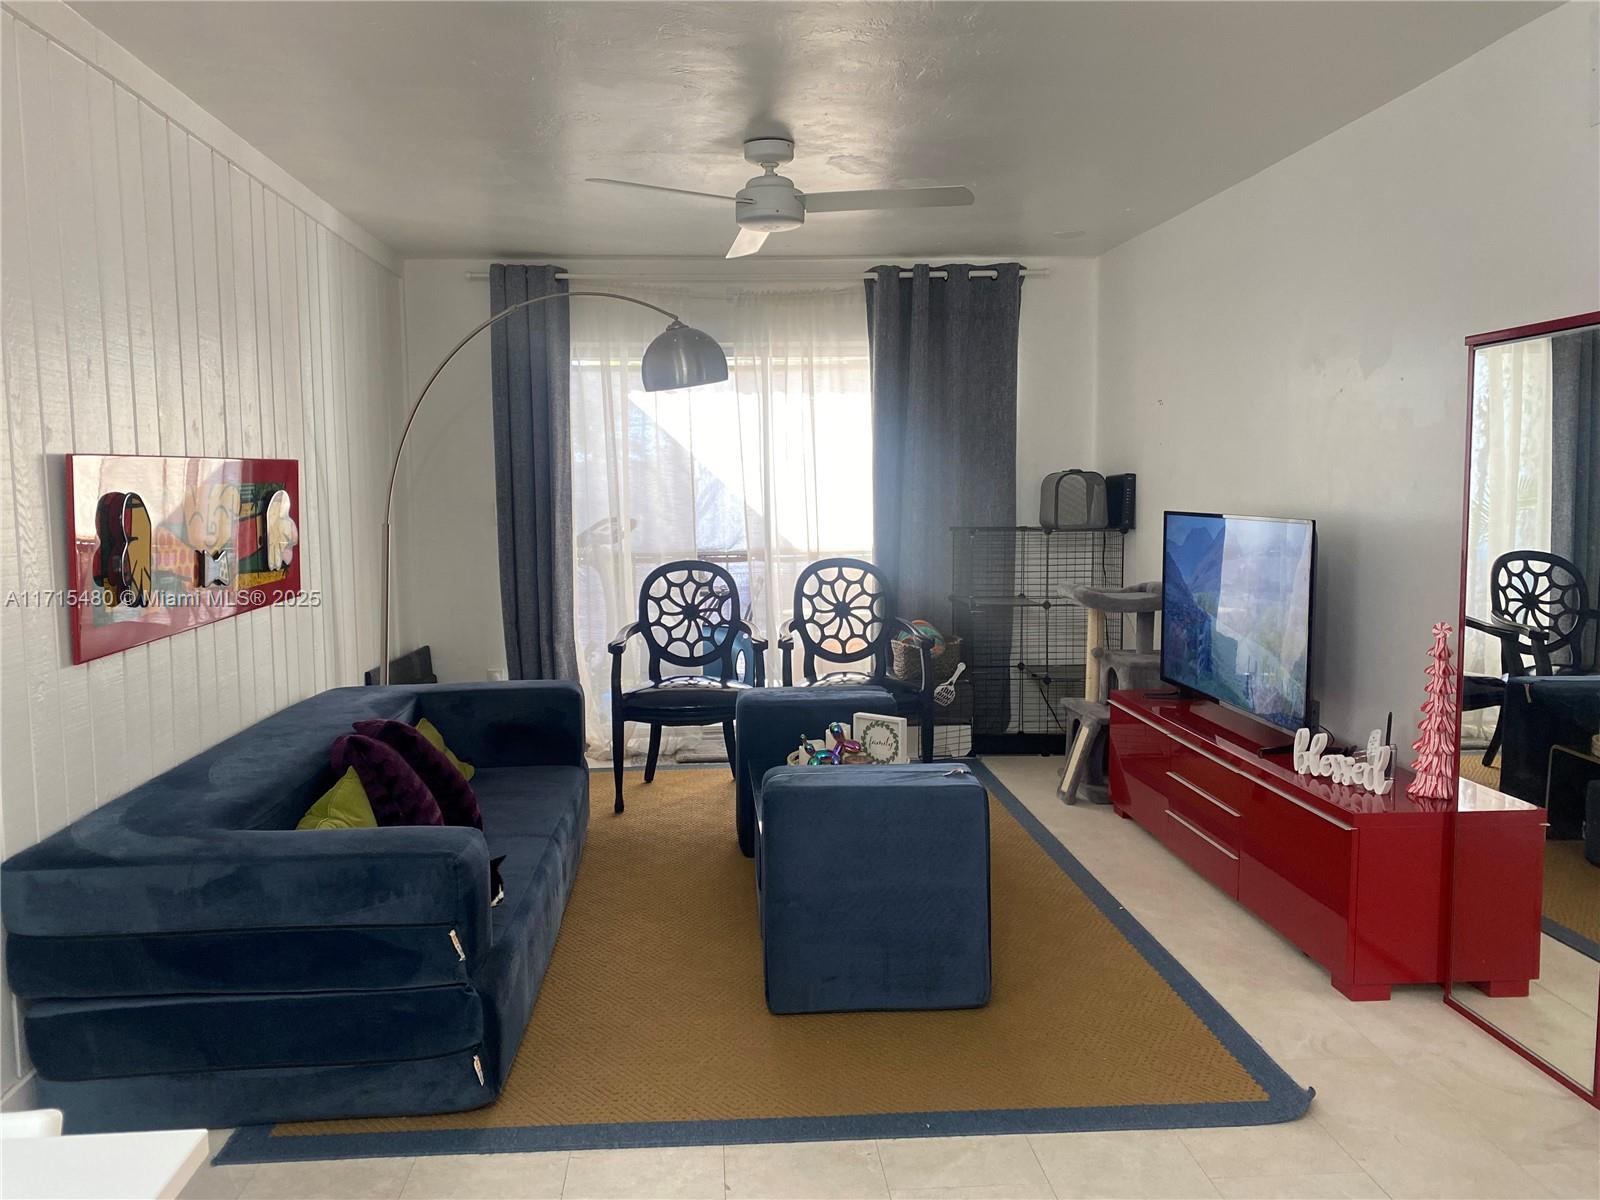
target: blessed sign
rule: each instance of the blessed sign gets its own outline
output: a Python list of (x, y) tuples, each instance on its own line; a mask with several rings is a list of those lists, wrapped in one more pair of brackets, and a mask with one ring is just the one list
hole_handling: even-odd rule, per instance
[(1328, 779), (1337, 784), (1362, 788), (1376, 795), (1387, 795), (1392, 788), (1394, 781), (1388, 776), (1394, 747), (1383, 744), (1382, 731), (1374, 730), (1369, 736), (1365, 753), (1358, 756), (1325, 753), (1329, 740), (1327, 733), (1314, 733), (1302, 727), (1295, 735), (1293, 751), (1294, 770), (1299, 774)]

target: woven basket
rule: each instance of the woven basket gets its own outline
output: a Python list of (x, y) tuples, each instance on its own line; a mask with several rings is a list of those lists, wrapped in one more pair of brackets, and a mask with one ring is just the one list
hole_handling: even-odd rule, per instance
[[(962, 640), (958, 637), (946, 639), (942, 646), (935, 646), (929, 650), (930, 668), (933, 678), (926, 686), (936, 686), (949, 678), (961, 660)], [(909, 641), (897, 640), (891, 642), (892, 659), (891, 674), (894, 678), (921, 685), (925, 682), (920, 679), (920, 656), (914, 644)]]

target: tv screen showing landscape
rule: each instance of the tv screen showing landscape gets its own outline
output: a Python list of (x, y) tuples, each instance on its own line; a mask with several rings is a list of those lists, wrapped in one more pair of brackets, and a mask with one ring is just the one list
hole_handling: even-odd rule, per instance
[(1161, 662), (1163, 678), (1288, 730), (1299, 728), (1306, 714), (1315, 523), (1310, 521), (1167, 512), (1165, 520)]

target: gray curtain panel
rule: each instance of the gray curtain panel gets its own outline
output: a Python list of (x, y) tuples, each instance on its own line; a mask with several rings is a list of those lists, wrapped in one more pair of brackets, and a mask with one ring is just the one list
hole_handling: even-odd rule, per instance
[(1555, 335), (1552, 340), (1552, 552), (1574, 561), (1589, 584), (1591, 604), (1600, 603), (1600, 503), (1600, 330), (1588, 329)]
[[(492, 389), (500, 584), (508, 674), (511, 679), (577, 679), (573, 611), (574, 605), (571, 488), (569, 300), (558, 300), (527, 308), (491, 326)], [(553, 266), (511, 266), (494, 264), (489, 277), (491, 313), (498, 313), (524, 300), (568, 290)]]
[[(1016, 525), (1016, 371), (1022, 277), (1017, 262), (981, 267), (959, 264), (936, 268), (918, 263), (906, 279), (896, 265), (875, 267), (866, 282), (873, 397), (874, 475), (874, 555), (895, 588), (899, 616), (927, 618), (942, 630), (951, 630), (952, 526)], [(972, 276), (978, 270), (997, 272), (996, 277)], [(932, 277), (933, 269), (948, 273), (945, 278)]]

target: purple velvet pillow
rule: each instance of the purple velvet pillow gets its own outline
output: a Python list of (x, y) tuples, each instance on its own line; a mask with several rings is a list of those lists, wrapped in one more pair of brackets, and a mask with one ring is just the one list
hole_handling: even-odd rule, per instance
[(330, 752), (330, 762), (336, 776), (342, 776), (349, 767), (355, 770), (369, 801), (379, 826), (438, 826), (444, 823), (438, 802), (417, 773), (396, 750), (373, 738), (359, 735), (345, 735), (335, 739)]
[(480, 809), (473, 790), (447, 756), (430, 742), (415, 728), (401, 721), (383, 720), (368, 720), (354, 723), (357, 733), (374, 739), (398, 752), (436, 799), (446, 825), (467, 826), (482, 830), (483, 823)]

